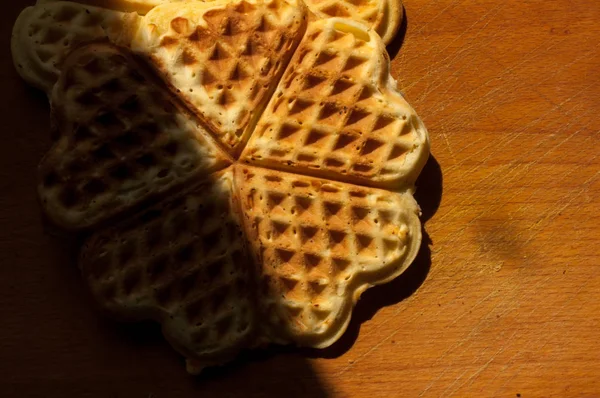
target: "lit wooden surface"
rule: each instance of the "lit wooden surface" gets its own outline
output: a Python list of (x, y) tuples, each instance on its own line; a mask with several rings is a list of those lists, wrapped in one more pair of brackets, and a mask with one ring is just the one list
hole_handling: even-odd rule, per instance
[(402, 47), (392, 62), (394, 75), (430, 130), (434, 160), (429, 163), (419, 183), (419, 201), (423, 207), (431, 254), (425, 245), (415, 266), (405, 276), (387, 286), (367, 292), (357, 308), (349, 331), (339, 344), (323, 353), (282, 348), (248, 355), (232, 365), (195, 379), (185, 374), (178, 358), (162, 340), (157, 328), (119, 326), (96, 316), (81, 286), (66, 243), (43, 232), (35, 192), (35, 166), (48, 146), (48, 109), (44, 99), (17, 79), (8, 53), (10, 30), (19, 9), (33, 1), (13, 1), (3, 3), (1, 75), (3, 136), (0, 160), (0, 392), (3, 397), (296, 397), (426, 397), (466, 396), (539, 397), (598, 396), (600, 392), (600, 155), (600, 7), (595, 0), (502, 1), (492, 0), (406, 0), (407, 27)]

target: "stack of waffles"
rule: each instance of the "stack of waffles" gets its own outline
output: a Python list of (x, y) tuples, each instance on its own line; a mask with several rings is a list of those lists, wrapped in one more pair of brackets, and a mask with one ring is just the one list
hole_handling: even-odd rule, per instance
[(161, 323), (166, 340), (188, 359), (188, 369), (193, 372), (232, 360), (242, 349), (273, 343), (325, 348), (335, 342), (346, 330), (354, 304), (368, 287), (391, 281), (412, 263), (421, 244), (419, 208), (413, 197), (414, 183), (429, 154), (428, 134), (419, 117), (396, 89), (385, 47), (398, 27), (401, 7), (396, 2), (360, 0), (265, 0), (168, 1), (164, 0), (89, 0), (78, 3), (46, 0), (24, 10), (15, 24), (12, 41), (14, 64), (24, 80), (48, 93), (51, 104), (53, 145), (40, 164), (38, 190), (44, 212), (57, 226), (85, 236), (79, 263), (84, 279), (100, 308), (115, 318), (127, 321), (151, 319)]

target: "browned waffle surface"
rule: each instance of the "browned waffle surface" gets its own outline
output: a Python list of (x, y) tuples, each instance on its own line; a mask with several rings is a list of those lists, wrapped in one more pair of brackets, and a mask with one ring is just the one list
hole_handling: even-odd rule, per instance
[(194, 2), (182, 4), (170, 4), (153, 9), (144, 19), (133, 45), (134, 50), (148, 56), (159, 72), (204, 121), (219, 140), (233, 153), (237, 153), (245, 143), (254, 127), (256, 120), (267, 102), (296, 46), (303, 35), (306, 23), (306, 11), (302, 2), (294, 0), (238, 0), (230, 3), (210, 3)]
[(350, 318), (352, 308), (364, 290), (371, 286), (388, 281), (403, 272), (414, 259), (421, 243), (421, 235), (418, 206), (409, 192), (403, 194), (259, 168), (236, 166), (236, 180), (247, 230), (257, 263), (261, 265), (261, 296), (262, 311), (266, 321), (265, 333), (274, 341), (287, 342), (316, 347), (325, 347), (337, 340), (345, 330)]
[(427, 131), (414, 111), (397, 90), (395, 80), (389, 75), (387, 54), (376, 34), (349, 20), (329, 19), (311, 23), (285, 74), (261, 119), (243, 155), (243, 160), (251, 163), (352, 182), (393, 188), (414, 183), (429, 154)]

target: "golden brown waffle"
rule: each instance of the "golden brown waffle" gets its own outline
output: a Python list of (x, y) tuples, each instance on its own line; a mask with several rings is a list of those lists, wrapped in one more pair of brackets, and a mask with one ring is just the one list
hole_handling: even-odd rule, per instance
[(375, 33), (352, 21), (333, 18), (311, 22), (304, 38), (300, 44), (242, 156), (244, 161), (269, 167), (369, 185), (392, 188), (413, 184), (427, 159), (429, 148), (427, 131), (414, 111), (397, 90), (396, 83), (389, 73), (389, 60), (381, 41)]
[(68, 2), (58, 1), (38, 5), (24, 9), (14, 25), (11, 42), (13, 59), (17, 70), (24, 80), (49, 94), (58, 78), (65, 56), (80, 44), (103, 39), (109, 39), (116, 44), (126, 44), (131, 41), (131, 37), (136, 28), (139, 17), (135, 14), (129, 14)]
[(250, 343), (256, 328), (254, 274), (242, 234), (242, 226), (233, 188), (232, 171), (228, 170), (209, 177), (207, 181), (183, 195), (152, 207), (124, 223), (96, 234), (87, 241), (82, 251), (80, 263), (84, 278), (100, 307), (118, 319), (130, 321), (152, 319), (161, 322), (165, 336), (176, 349), (188, 358), (193, 359), (195, 368), (223, 363), (237, 354), (238, 350)]
[(135, 51), (147, 55), (159, 72), (210, 128), (217, 138), (233, 153), (237, 153), (245, 143), (257, 119), (268, 100), (304, 31), (306, 14), (302, 1), (293, 0), (235, 0), (223, 4), (195, 2), (158, 6), (146, 15), (132, 46)]
[(53, 94), (53, 117), (59, 137), (40, 165), (40, 179), (39, 192), (44, 209), (54, 222), (65, 228), (78, 229), (92, 226), (187, 181), (197, 175), (205, 175), (228, 164), (229, 160), (214, 144), (192, 116), (185, 110), (129, 55), (109, 45), (97, 44), (77, 50), (68, 59)]
[[(209, 4), (197, 1), (158, 5), (144, 17), (134, 17), (135, 36), (118, 29), (119, 34), (76, 35), (78, 44), (97, 39), (121, 40), (122, 47), (132, 46), (136, 53), (105, 43), (95, 43), (75, 50), (53, 47), (53, 54), (71, 54), (53, 70), (58, 78), (51, 99), (56, 142), (40, 165), (39, 193), (46, 214), (62, 228), (91, 230), (79, 261), (85, 280), (101, 308), (121, 320), (153, 319), (161, 323), (167, 340), (187, 358), (190, 372), (231, 360), (240, 349), (271, 342), (324, 348), (337, 340), (346, 329), (354, 304), (366, 288), (389, 281), (403, 272), (414, 259), (421, 241), (419, 209), (412, 196), (414, 181), (428, 155), (427, 132), (416, 114), (397, 91), (395, 82), (389, 75), (389, 61), (381, 38), (364, 24), (338, 18), (308, 21), (307, 11), (299, 0), (218, 0)], [(107, 7), (149, 4), (143, 0), (89, 0)], [(35, 6), (33, 22), (47, 18), (38, 8), (61, 5), (79, 10), (85, 6), (49, 2)], [(79, 15), (65, 25), (68, 32), (81, 25)], [(239, 162), (232, 164), (251, 138)]]
[(342, 335), (349, 323), (352, 308), (364, 290), (371, 286), (387, 282), (399, 275), (407, 268), (416, 256), (421, 240), (419, 209), (410, 192), (398, 193), (252, 167), (236, 166), (236, 180), (247, 232), (254, 251), (256, 262), (261, 265), (260, 281), (261, 285), (260, 297), (262, 308), (264, 332), (271, 341), (323, 348), (330, 345)]

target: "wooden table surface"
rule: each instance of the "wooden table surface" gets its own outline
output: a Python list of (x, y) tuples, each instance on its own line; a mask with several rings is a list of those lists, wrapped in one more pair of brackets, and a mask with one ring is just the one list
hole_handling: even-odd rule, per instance
[(26, 87), (13, 70), (8, 50), (11, 26), (20, 9), (33, 2), (16, 0), (3, 2), (0, 68), (3, 132), (0, 161), (0, 391), (1, 397), (387, 397), (485, 397), (600, 397), (600, 207), (600, 4), (595, 0), (405, 0), (406, 17), (403, 41), (392, 44), (393, 74), (430, 131), (433, 155), (418, 183), (418, 199), (422, 207), (428, 239), (412, 269), (393, 283), (367, 292), (356, 309), (349, 331), (339, 343), (327, 351), (276, 349), (246, 355), (231, 365), (193, 379), (184, 372), (180, 358), (164, 343), (156, 326), (121, 326), (98, 316), (84, 292), (68, 244), (44, 232), (35, 195), (35, 166), (48, 147), (48, 107), (42, 95)]

